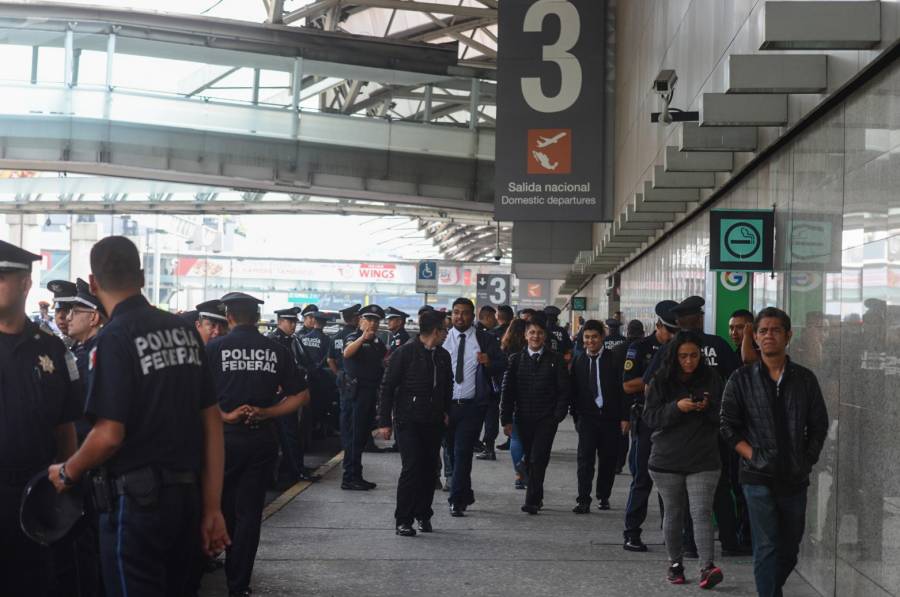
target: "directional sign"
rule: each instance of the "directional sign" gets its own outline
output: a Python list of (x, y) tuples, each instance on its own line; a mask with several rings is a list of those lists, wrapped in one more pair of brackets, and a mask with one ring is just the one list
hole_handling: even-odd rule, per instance
[(710, 270), (715, 271), (772, 271), (774, 262), (774, 212), (770, 210), (712, 210), (710, 214)]
[(495, 307), (510, 303), (510, 276), (501, 274), (478, 274), (477, 278), (476, 301), (476, 306), (480, 309), (481, 306), (490, 305)]
[(573, 311), (587, 311), (587, 297), (573, 297), (571, 304)]
[(436, 261), (426, 260), (418, 262), (417, 270), (416, 292), (432, 294), (438, 292), (438, 283), (439, 269)]

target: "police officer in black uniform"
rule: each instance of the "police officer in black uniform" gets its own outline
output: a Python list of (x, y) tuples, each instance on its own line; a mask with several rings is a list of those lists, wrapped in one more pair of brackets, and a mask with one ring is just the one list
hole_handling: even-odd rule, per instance
[(657, 320), (654, 333), (630, 345), (626, 353), (623, 368), (623, 388), (631, 403), (631, 443), (629, 455), (629, 466), (632, 476), (626, 508), (624, 538), (624, 550), (642, 552), (647, 551), (647, 546), (641, 541), (642, 525), (647, 515), (648, 504), (653, 484), (649, 474), (649, 461), (652, 430), (642, 421), (641, 416), (643, 411), (645, 383), (641, 378), (661, 346), (670, 341), (678, 329), (670, 310), (679, 303), (669, 300), (665, 300), (656, 304), (655, 309)]
[(260, 300), (241, 292), (232, 292), (222, 297), (231, 330), (229, 334), (211, 341), (206, 348), (215, 383), (218, 404), (225, 427), (225, 479), (222, 500), (223, 509), (232, 543), (227, 552), (225, 568), (229, 595), (235, 597), (249, 596), (252, 571), (259, 540), (267, 480), (272, 476), (277, 456), (277, 444), (274, 420), (297, 410), (308, 398), (305, 384), (288, 349), (281, 344), (263, 336), (258, 329)]
[(87, 472), (104, 465), (110, 478), (109, 491), (96, 487), (95, 497), (100, 509), (100, 549), (105, 591), (110, 597), (176, 595), (184, 593), (199, 544), (210, 554), (220, 551), (229, 541), (220, 507), (224, 455), (221, 418), (215, 400), (213, 384), (199, 336), (177, 316), (152, 307), (140, 292), (145, 280), (136, 246), (125, 237), (113, 236), (101, 240), (91, 249), (91, 288), (111, 317), (100, 332), (90, 361), (91, 377), (86, 412), (94, 424), (83, 445), (66, 462), (49, 467), (50, 479), (61, 492), (83, 478)]
[(303, 410), (301, 425), (304, 433), (324, 437), (327, 429), (339, 427), (339, 406), (336, 396), (335, 376), (328, 366), (327, 360), (332, 351), (332, 340), (323, 330), (330, 319), (329, 315), (321, 311), (310, 312), (315, 324), (312, 330), (300, 338), (300, 343), (304, 351), (308, 367), (307, 371), (311, 397), (310, 407)]
[(610, 318), (605, 321), (608, 332), (604, 339), (603, 346), (604, 350), (609, 350), (611, 351), (622, 345), (627, 343), (627, 339), (621, 334), (621, 322), (614, 318)]
[(79, 377), (74, 358), (58, 338), (27, 318), (25, 311), (26, 297), (31, 288), (32, 263), (42, 257), (0, 240), (0, 538), (0, 593), (11, 595), (47, 595), (51, 564), (50, 550), (29, 540), (19, 527), (19, 511), (22, 492), (31, 477), (44, 470), (55, 460), (68, 457), (76, 448), (76, 438), (73, 422), (81, 416), (79, 394)]
[(388, 348), (388, 353), (392, 352), (410, 340), (410, 336), (405, 327), (406, 321), (409, 316), (408, 314), (393, 307), (388, 307), (385, 311), (385, 319), (389, 333)]
[(560, 309), (554, 305), (550, 305), (545, 307), (543, 311), (546, 316), (547, 326), (547, 346), (553, 351), (563, 355), (567, 363), (572, 359), (573, 343), (566, 329), (558, 325), (558, 318), (561, 313)]
[(304, 306), (300, 313), (302, 320), (302, 325), (296, 330), (296, 337), (301, 338), (314, 330), (316, 326), (314, 314), (320, 310), (316, 304), (311, 304)]
[(358, 329), (360, 304), (355, 304), (340, 311), (344, 324), (342, 328), (332, 339), (332, 348), (331, 353), (328, 358), (328, 365), (336, 377), (339, 390), (342, 386), (343, 364), (343, 356), (344, 342), (347, 336), (353, 333)]
[(203, 302), (195, 306), (197, 313), (197, 319), (195, 323), (196, 328), (202, 339), (204, 344), (208, 344), (210, 340), (228, 333), (228, 324), (225, 315), (225, 306), (217, 299)]
[(345, 372), (341, 400), (341, 433), (344, 452), (342, 490), (366, 490), (375, 488), (377, 484), (365, 480), (362, 476), (362, 453), (369, 438), (374, 419), (378, 390), (384, 370), (384, 360), (387, 350), (386, 346), (377, 336), (379, 325), (385, 314), (382, 308), (373, 304), (359, 309), (360, 329), (345, 338), (343, 352)]
[(68, 323), (67, 319), (71, 306), (67, 299), (74, 297), (77, 293), (76, 283), (64, 280), (53, 280), (47, 283), (47, 289), (53, 293), (54, 299), (54, 315), (52, 324), (49, 328), (62, 339), (65, 346), (70, 349), (74, 345), (74, 341), (68, 336)]

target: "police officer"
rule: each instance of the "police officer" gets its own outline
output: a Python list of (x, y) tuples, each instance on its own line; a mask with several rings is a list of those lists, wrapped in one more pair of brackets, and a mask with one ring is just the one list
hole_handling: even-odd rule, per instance
[(498, 325), (490, 331), (500, 343), (514, 317), (514, 313), (512, 309), (509, 305), (501, 305), (497, 310), (496, 318), (497, 318)]
[(622, 345), (627, 343), (627, 339), (620, 334), (621, 326), (621, 322), (614, 318), (610, 318), (605, 321), (605, 323), (608, 329), (608, 333), (604, 339), (603, 346), (604, 350), (609, 350), (611, 351)]
[(385, 317), (389, 333), (388, 348), (388, 353), (392, 352), (410, 340), (410, 336), (405, 327), (408, 314), (393, 307), (388, 307), (385, 311)]
[(197, 312), (197, 318), (195, 326), (202, 339), (204, 344), (208, 344), (210, 340), (228, 333), (228, 326), (225, 314), (225, 307), (218, 298), (200, 303), (195, 308)]
[(315, 311), (306, 316), (314, 321), (314, 326), (312, 330), (300, 338), (300, 343), (304, 352), (307, 363), (308, 382), (310, 387), (311, 400), (309, 408), (305, 408), (301, 416), (301, 430), (305, 435), (309, 435), (315, 430), (320, 436), (324, 436), (328, 423), (328, 413), (333, 410), (334, 414), (338, 415), (339, 406), (332, 407), (336, 389), (334, 376), (327, 364), (327, 359), (331, 351), (332, 339), (324, 333), (324, 328), (330, 318), (327, 314), (321, 311)]
[(478, 321), (476, 324), (476, 329), (478, 330), (490, 332), (497, 327), (497, 310), (491, 305), (483, 305), (479, 310), (478, 317)]
[(91, 290), (111, 317), (99, 334), (90, 358), (91, 380), (85, 412), (94, 424), (83, 445), (66, 462), (49, 467), (50, 479), (61, 492), (80, 480), (89, 471), (105, 465), (110, 478), (110, 491), (96, 491), (100, 507), (100, 549), (104, 584), (107, 596), (152, 596), (182, 594), (186, 588), (199, 538), (208, 554), (219, 552), (229, 541), (220, 507), (224, 455), (221, 418), (216, 404), (213, 384), (200, 339), (178, 316), (154, 308), (140, 293), (145, 280), (136, 246), (124, 236), (110, 236), (96, 243), (91, 251)]
[[(313, 475), (304, 465), (304, 454), (305, 438), (301, 437), (300, 409), (296, 412), (289, 413), (277, 419), (278, 436), (282, 454), (282, 471), (289, 475), (291, 484), (297, 481), (314, 481), (319, 479), (318, 475)], [(300, 310), (297, 306), (275, 311), (276, 319), (276, 329), (269, 333), (267, 337), (282, 345), (289, 351), (300, 375), (305, 379), (307, 374), (306, 369), (308, 365), (304, 351), (299, 340), (295, 335)]]
[(572, 341), (566, 329), (558, 325), (558, 318), (561, 313), (560, 309), (554, 305), (550, 305), (545, 307), (543, 312), (546, 316), (547, 326), (547, 344), (550, 349), (564, 356), (567, 363), (571, 360), (573, 347)]
[(342, 328), (332, 339), (332, 348), (331, 353), (328, 358), (328, 366), (337, 378), (338, 389), (342, 387), (343, 363), (343, 355), (344, 343), (347, 336), (353, 333), (358, 329), (360, 304), (355, 304), (340, 311), (344, 324)]
[(29, 320), (25, 312), (26, 297), (31, 288), (32, 263), (42, 257), (0, 240), (0, 404), (3, 412), (0, 418), (0, 538), (0, 581), (3, 594), (46, 596), (50, 579), (50, 551), (27, 538), (19, 527), (20, 498), (28, 480), (56, 460), (67, 457), (76, 449), (76, 438), (73, 422), (81, 416), (78, 384), (79, 376), (75, 361), (58, 337), (41, 329), (38, 324)]
[(657, 318), (654, 333), (630, 345), (626, 353), (623, 368), (623, 388), (631, 403), (631, 445), (629, 455), (629, 466), (632, 476), (626, 508), (624, 538), (624, 549), (628, 551), (643, 552), (647, 551), (647, 546), (641, 541), (642, 525), (646, 518), (649, 499), (652, 490), (653, 482), (649, 475), (649, 461), (652, 430), (640, 419), (643, 411), (645, 383), (642, 377), (661, 346), (670, 341), (678, 329), (670, 310), (679, 303), (669, 300), (665, 300), (656, 304), (655, 311)]
[(313, 304), (304, 306), (300, 314), (302, 318), (302, 324), (296, 332), (297, 337), (300, 338), (314, 330), (316, 326), (316, 322), (314, 314), (319, 311), (318, 305)]
[(341, 433), (344, 452), (342, 490), (366, 490), (375, 488), (377, 484), (365, 480), (362, 476), (362, 452), (370, 436), (369, 432), (374, 418), (378, 391), (384, 368), (383, 363), (387, 348), (377, 335), (378, 328), (385, 314), (382, 308), (373, 304), (359, 309), (360, 329), (345, 338), (343, 352), (345, 372), (341, 400)]
[(70, 303), (62, 299), (69, 299), (73, 297), (77, 294), (76, 284), (65, 280), (53, 280), (47, 283), (47, 289), (53, 293), (54, 299), (54, 314), (53, 319), (49, 324), (50, 329), (62, 339), (66, 347), (71, 349), (74, 342), (68, 335), (68, 324), (67, 319), (69, 311), (71, 307)]
[(305, 384), (289, 351), (282, 345), (262, 335), (257, 328), (261, 300), (240, 292), (232, 292), (222, 297), (231, 333), (210, 342), (206, 348), (215, 385), (218, 404), (225, 427), (225, 478), (222, 499), (222, 505), (232, 543), (227, 550), (225, 570), (229, 595), (243, 597), (250, 594), (250, 584), (254, 560), (258, 546), (267, 480), (272, 476), (277, 456), (277, 446), (274, 419), (294, 412), (309, 399)]

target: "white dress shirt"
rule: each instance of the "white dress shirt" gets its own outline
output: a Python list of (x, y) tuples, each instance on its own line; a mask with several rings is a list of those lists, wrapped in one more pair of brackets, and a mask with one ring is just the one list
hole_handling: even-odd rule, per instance
[[(602, 346), (601, 349), (597, 355), (597, 382), (598, 394), (595, 398), (595, 402), (598, 407), (602, 409), (604, 404), (600, 374), (600, 362), (604, 349)], [(589, 376), (593, 357), (589, 352), (586, 353), (588, 357), (587, 361), (588, 371)]]
[[(452, 327), (442, 346), (451, 354), (451, 369), (454, 377), (453, 400), (466, 400), (475, 398), (476, 389), (475, 378), (478, 364), (477, 356), (480, 351), (477, 340), (475, 328), (471, 325), (464, 333)], [(465, 346), (465, 355), (463, 365), (463, 383), (456, 383), (457, 360), (459, 341), (459, 337), (466, 335)]]

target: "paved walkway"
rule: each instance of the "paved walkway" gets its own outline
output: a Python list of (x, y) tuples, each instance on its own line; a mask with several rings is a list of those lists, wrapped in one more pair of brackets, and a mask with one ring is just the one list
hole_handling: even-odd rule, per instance
[[(662, 543), (658, 508), (652, 510), (643, 535), (651, 550), (641, 555), (622, 550), (623, 513), (630, 475), (618, 475), (610, 511), (578, 516), (571, 512), (575, 499), (575, 449), (577, 438), (570, 420), (564, 422), (558, 434), (546, 482), (544, 511), (536, 517), (519, 512), (525, 493), (512, 488), (513, 475), (508, 452), (498, 452), (498, 462), (475, 462), (472, 478), (477, 500), (464, 518), (452, 519), (445, 506), (446, 493), (436, 493), (435, 534), (406, 538), (395, 536), (392, 516), (400, 461), (397, 453), (364, 454), (365, 477), (380, 485), (371, 492), (341, 492), (339, 465), (320, 482), (307, 488), (265, 522), (254, 575), (254, 595), (297, 595), (351, 597), (393, 597), (408, 595), (493, 597), (498, 596), (536, 596), (645, 597), (697, 594), (695, 561), (686, 561), (690, 584), (680, 587), (669, 586), (664, 580), (667, 563)], [(750, 558), (719, 559), (726, 580), (714, 591), (733, 596), (754, 596)], [(222, 571), (204, 578), (204, 597), (226, 596)], [(792, 597), (818, 597), (817, 593), (795, 574), (784, 591)]]

